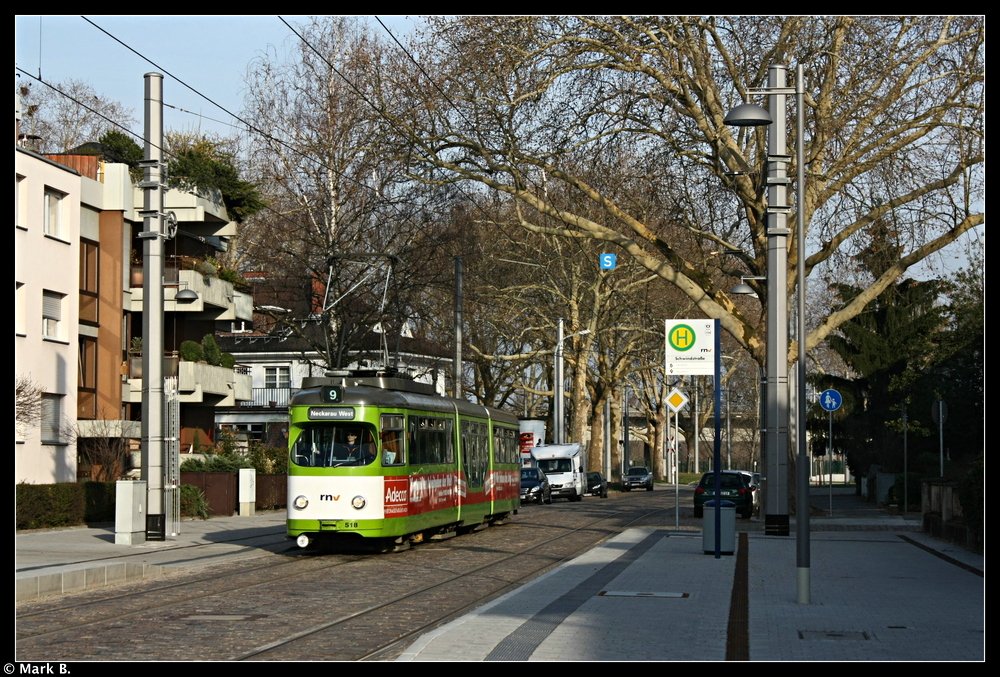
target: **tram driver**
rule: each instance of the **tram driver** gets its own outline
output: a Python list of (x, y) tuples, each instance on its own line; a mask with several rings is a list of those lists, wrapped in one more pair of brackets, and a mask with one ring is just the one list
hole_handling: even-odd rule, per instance
[(374, 461), (375, 457), (374, 448), (369, 439), (367, 443), (360, 443), (360, 436), (357, 432), (352, 430), (346, 433), (347, 444), (343, 445), (343, 450), (346, 454), (347, 459), (359, 465), (367, 465)]

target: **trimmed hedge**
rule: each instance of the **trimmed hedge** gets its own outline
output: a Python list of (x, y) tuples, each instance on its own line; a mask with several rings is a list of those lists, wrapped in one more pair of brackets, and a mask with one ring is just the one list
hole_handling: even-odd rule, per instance
[(116, 482), (106, 482), (86, 481), (81, 483), (63, 483), (44, 485), (21, 483), (17, 485), (15, 499), (16, 529), (32, 529), (76, 526), (86, 524), (115, 523)]
[[(81, 483), (62, 483), (45, 485), (20, 483), (15, 486), (15, 526), (16, 530), (52, 528), (115, 522), (116, 482), (85, 481)], [(259, 486), (258, 507), (262, 509), (276, 509), (285, 507), (284, 492), (286, 480), (284, 475), (258, 477)], [(182, 517), (199, 517), (203, 519), (209, 517), (208, 505), (204, 494), (198, 487), (183, 484), (180, 489), (180, 512)]]
[(83, 523), (85, 518), (85, 506), (84, 485), (76, 483), (63, 483), (48, 485), (34, 485), (20, 482), (15, 488), (16, 529), (35, 529), (78, 525)]

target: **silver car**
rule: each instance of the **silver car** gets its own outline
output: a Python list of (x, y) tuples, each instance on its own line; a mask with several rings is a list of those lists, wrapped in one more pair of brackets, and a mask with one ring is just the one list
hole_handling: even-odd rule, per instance
[(646, 466), (634, 466), (629, 469), (627, 473), (623, 478), (623, 489), (628, 492), (633, 488), (644, 488), (648, 491), (653, 491), (654, 483), (654, 479), (652, 474)]

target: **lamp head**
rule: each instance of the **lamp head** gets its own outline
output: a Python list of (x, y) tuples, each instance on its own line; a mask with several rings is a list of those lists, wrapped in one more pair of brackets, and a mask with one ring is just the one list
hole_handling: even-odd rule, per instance
[(176, 302), (189, 303), (198, 300), (199, 296), (197, 292), (188, 288), (184, 288), (176, 293), (175, 298)]
[(767, 279), (763, 276), (741, 276), (741, 280), (739, 284), (735, 285), (730, 291), (731, 294), (756, 295), (756, 291), (745, 282), (747, 280), (762, 280)]
[(728, 113), (724, 119), (725, 124), (733, 126), (743, 127), (750, 126), (763, 126), (771, 124), (773, 121), (769, 112), (761, 106), (754, 104), (745, 103), (737, 106)]

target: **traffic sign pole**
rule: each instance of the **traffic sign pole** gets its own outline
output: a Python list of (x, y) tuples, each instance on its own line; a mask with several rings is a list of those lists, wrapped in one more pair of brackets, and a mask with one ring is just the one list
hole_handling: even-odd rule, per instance
[[(829, 511), (831, 517), (833, 515), (832, 486), (832, 462), (833, 448), (832, 425), (832, 413), (841, 407), (843, 401), (840, 392), (834, 389), (829, 389), (824, 391), (820, 395), (820, 404), (823, 409), (829, 412), (829, 427), (827, 449), (827, 461), (829, 464)], [(822, 468), (819, 475), (822, 476)]]
[[(668, 395), (666, 399), (668, 407), (667, 418), (667, 442), (666, 465), (669, 472), (673, 472), (675, 488), (675, 527), (679, 529), (679, 457), (675, 441), (679, 435), (679, 411), (685, 407), (689, 400), (687, 396), (675, 387)], [(670, 417), (671, 411), (674, 415), (675, 427), (671, 434)]]
[[(832, 427), (832, 410), (829, 414), (829, 431), (827, 455), (828, 463), (832, 461), (833, 448)], [(831, 518), (833, 515), (832, 486), (832, 466), (831, 464), (829, 488), (829, 511)]]

